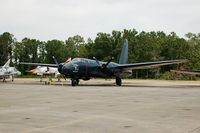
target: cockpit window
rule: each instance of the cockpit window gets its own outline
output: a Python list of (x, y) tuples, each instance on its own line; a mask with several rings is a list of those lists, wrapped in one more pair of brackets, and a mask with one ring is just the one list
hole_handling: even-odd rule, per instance
[(77, 62), (81, 60), (80, 58), (75, 58), (71, 61)]

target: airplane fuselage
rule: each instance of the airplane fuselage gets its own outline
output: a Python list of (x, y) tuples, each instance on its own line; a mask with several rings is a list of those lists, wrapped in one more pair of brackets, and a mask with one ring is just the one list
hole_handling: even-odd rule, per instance
[(115, 68), (119, 65), (117, 63), (111, 62), (110, 62), (106, 68), (102, 68), (101, 66), (104, 64), (106, 64), (106, 62), (101, 62), (100, 60), (99, 64), (101, 65), (100, 67), (95, 60), (88, 59), (82, 58), (75, 58), (70, 62), (63, 64), (62, 65), (60, 69), (58, 69), (60, 73), (66, 76), (70, 76), (71, 78), (86, 79), (90, 79), (90, 77), (100, 77), (104, 78), (118, 76), (116, 75), (120, 72), (117, 70), (111, 68)]

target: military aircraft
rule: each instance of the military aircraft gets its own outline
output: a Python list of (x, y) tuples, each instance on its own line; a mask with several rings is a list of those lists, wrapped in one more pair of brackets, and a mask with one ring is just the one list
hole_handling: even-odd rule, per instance
[(12, 81), (14, 81), (14, 76), (22, 75), (21, 74), (20, 70), (19, 72), (15, 67), (10, 67), (10, 59), (2, 66), (0, 66), (0, 79), (3, 79), (3, 81), (6, 81), (6, 79), (11, 77)]
[(51, 81), (53, 77), (58, 78), (58, 81), (60, 81), (61, 74), (59, 73), (57, 68), (53, 67), (39, 66), (35, 67), (37, 68), (27, 71), (28, 72), (32, 74), (34, 74), (40, 76), (40, 82), (42, 82), (42, 79), (45, 77), (49, 77), (49, 81)]
[(40, 66), (44, 66), (53, 67), (57, 68), (60, 73), (67, 77), (71, 77), (71, 85), (74, 86), (78, 85), (80, 79), (84, 80), (88, 80), (92, 77), (96, 77), (107, 78), (115, 77), (116, 79), (116, 85), (121, 86), (122, 82), (121, 78), (122, 78), (124, 74), (131, 74), (133, 69), (143, 69), (161, 66), (166, 65), (183, 63), (187, 60), (172, 60), (160, 61), (148, 62), (136, 63), (128, 64), (128, 40), (126, 39), (122, 48), (120, 57), (119, 62), (120, 63), (110, 62), (114, 59), (112, 57), (108, 62), (98, 61), (94, 56), (93, 59), (79, 58), (75, 58), (69, 62), (61, 63), (59, 64), (55, 58), (56, 57), (53, 57), (55, 64), (50, 64), (32, 63), (28, 63), (22, 62), (21, 64), (31, 65)]
[(181, 74), (194, 75), (200, 75), (200, 70), (171, 70), (169, 71), (177, 74)]

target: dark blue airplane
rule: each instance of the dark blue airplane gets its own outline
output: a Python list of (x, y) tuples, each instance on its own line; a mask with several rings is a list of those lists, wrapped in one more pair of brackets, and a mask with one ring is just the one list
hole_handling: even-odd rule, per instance
[(125, 75), (131, 75), (133, 69), (143, 69), (172, 64), (177, 64), (185, 62), (185, 60), (168, 60), (164, 61), (146, 62), (138, 63), (128, 64), (128, 40), (125, 40), (121, 53), (119, 63), (110, 62), (114, 59), (112, 58), (107, 62), (98, 61), (94, 56), (93, 59), (79, 58), (75, 58), (69, 62), (61, 63), (59, 64), (55, 58), (53, 57), (54, 60), (56, 64), (51, 64), (31, 63), (25, 63), (23, 62), (19, 64), (24, 64), (38, 66), (56, 67), (60, 73), (66, 77), (70, 77), (71, 79), (71, 85), (74, 86), (78, 85), (80, 79), (84, 80), (88, 80), (92, 77), (96, 77), (107, 78), (115, 77), (116, 79), (116, 85), (121, 86), (122, 82), (121, 78)]

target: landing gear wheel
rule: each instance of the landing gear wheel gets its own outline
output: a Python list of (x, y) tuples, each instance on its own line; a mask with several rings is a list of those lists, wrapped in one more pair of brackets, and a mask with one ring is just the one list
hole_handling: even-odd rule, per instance
[(4, 76), (3, 78), (3, 82), (6, 82), (6, 78)]
[(79, 79), (71, 79), (71, 85), (74, 86), (78, 85), (79, 83)]
[(77, 84), (76, 80), (72, 79), (71, 81), (71, 85), (74, 86), (78, 85)]
[(116, 78), (116, 85), (121, 86), (122, 85), (122, 81), (121, 78), (117, 77)]
[(79, 85), (79, 79), (75, 79), (76, 81), (76, 85)]
[(11, 79), (13, 83), (14, 80), (14, 76), (12, 74)]

